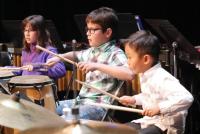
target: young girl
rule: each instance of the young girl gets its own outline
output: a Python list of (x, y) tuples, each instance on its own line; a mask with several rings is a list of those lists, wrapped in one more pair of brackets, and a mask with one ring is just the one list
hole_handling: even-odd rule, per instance
[(19, 72), (15, 72), (16, 74), (21, 75), (47, 75), (51, 78), (56, 79), (65, 75), (66, 71), (64, 64), (61, 62), (56, 63), (55, 65), (50, 68), (46, 68), (45, 64), (48, 59), (52, 57), (51, 55), (47, 53), (36, 49), (36, 45), (37, 45), (41, 46), (55, 53), (57, 53), (57, 49), (56, 48), (52, 46), (52, 43), (50, 38), (50, 34), (46, 27), (45, 20), (43, 16), (39, 15), (33, 15), (26, 17), (22, 22), (22, 26), (24, 35), (23, 40), (23, 44), (24, 46), (22, 50), (22, 58), (21, 56), (22, 65), (25, 70)]

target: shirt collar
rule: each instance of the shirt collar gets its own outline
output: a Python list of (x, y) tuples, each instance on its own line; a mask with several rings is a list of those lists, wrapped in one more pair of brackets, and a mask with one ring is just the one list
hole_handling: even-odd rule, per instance
[(103, 44), (98, 47), (94, 47), (90, 48), (92, 49), (92, 51), (98, 52), (107, 51), (110, 47), (111, 46), (117, 43), (115, 42), (117, 41), (113, 40), (108, 42), (107, 42)]
[(162, 64), (158, 63), (143, 73), (140, 73), (139, 75), (141, 80), (145, 80), (152, 76), (153, 74), (154, 76), (155, 70), (156, 70), (162, 66), (160, 65)]
[(36, 44), (30, 44), (30, 51), (33, 52), (36, 50)]

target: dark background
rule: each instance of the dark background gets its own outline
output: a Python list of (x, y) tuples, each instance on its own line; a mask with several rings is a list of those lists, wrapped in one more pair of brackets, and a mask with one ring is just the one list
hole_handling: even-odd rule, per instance
[(196, 45), (200, 44), (200, 37), (199, 39), (200, 31), (199, 21), (200, 11), (199, 4), (197, 4), (197, 1), (170, 1), (164, 0), (156, 2), (145, 0), (129, 1), (131, 0), (70, 0), (0, 0), (0, 20), (10, 20), (14, 19), (21, 20), (30, 15), (35, 14), (39, 14), (43, 15), (46, 19), (50, 19), (54, 22), (62, 41), (70, 41), (73, 39), (81, 40), (81, 35), (75, 22), (73, 18), (75, 14), (87, 14), (92, 10), (102, 6), (108, 6), (113, 8), (119, 13), (131, 13), (134, 15), (139, 15), (145, 18), (167, 19), (188, 39), (192, 44)]
[[(91, 11), (102, 6), (106, 6), (111, 7), (119, 13), (131, 13), (134, 15), (139, 15), (143, 18), (150, 19), (166, 19), (170, 21), (185, 37), (185, 38), (191, 42), (191, 45), (195, 46), (200, 45), (200, 19), (199, 21), (200, 13), (200, 8), (197, 0), (195, 1), (189, 0), (191, 1), (161, 0), (157, 0), (160, 2), (156, 2), (152, 0), (0, 0), (0, 20), (18, 20), (19, 23), (26, 17), (33, 14), (39, 14), (43, 15), (47, 19), (53, 21), (61, 40), (67, 42), (73, 39), (80, 41), (82, 37), (77, 25), (74, 20), (74, 15), (81, 14), (87, 14)], [(199, 134), (200, 130), (200, 117), (195, 115), (198, 115), (200, 111), (200, 83), (199, 85), (200, 77), (200, 71), (196, 68), (194, 63), (190, 64), (191, 61), (187, 62), (180, 60), (178, 61), (178, 69), (180, 81), (193, 95), (195, 99), (192, 106), (189, 111), (189, 115), (187, 119), (186, 130), (185, 134)], [(0, 43), (4, 38), (5, 32), (0, 29)], [(196, 57), (197, 61), (200, 65), (199, 57)]]

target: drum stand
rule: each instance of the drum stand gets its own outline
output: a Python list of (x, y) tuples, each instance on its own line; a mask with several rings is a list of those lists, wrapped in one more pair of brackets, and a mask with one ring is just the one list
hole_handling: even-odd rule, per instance
[(5, 80), (0, 80), (0, 88), (4, 89), (0, 91), (2, 93), (8, 94), (11, 95), (11, 93), (8, 88), (7, 83)]
[[(39, 85), (36, 84), (32, 86), (40, 93), (40, 96), (42, 96), (41, 91), (43, 89), (44, 85)], [(35, 103), (39, 105), (44, 106), (45, 104), (44, 103), (44, 99), (35, 100), (34, 98), (34, 103)], [(26, 100), (31, 101), (32, 101), (29, 97), (22, 93), (20, 93), (20, 97)], [(12, 85), (8, 84), (9, 89), (12, 91), (15, 87), (15, 85)]]
[(57, 86), (55, 82), (53, 82), (52, 87), (53, 93), (55, 100), (56, 103), (59, 103), (59, 99), (57, 94), (58, 90)]

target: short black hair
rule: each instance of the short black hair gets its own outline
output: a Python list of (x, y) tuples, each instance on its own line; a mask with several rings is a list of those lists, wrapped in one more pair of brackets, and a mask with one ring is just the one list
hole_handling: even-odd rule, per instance
[(92, 22), (90, 23), (95, 23), (101, 26), (103, 31), (104, 31), (108, 28), (111, 28), (113, 32), (112, 33), (111, 39), (115, 39), (117, 38), (118, 26), (119, 21), (118, 16), (117, 16), (115, 11), (114, 10), (114, 9), (107, 7), (101, 7), (99, 8), (94, 10), (89, 13), (86, 18), (86, 23)]
[(147, 54), (154, 58), (154, 62), (158, 62), (159, 58), (160, 50), (160, 42), (158, 38), (150, 32), (149, 31), (141, 30), (139, 31), (138, 31), (132, 34), (128, 37), (128, 39), (123, 40), (123, 44), (126, 46), (127, 45), (129, 45), (129, 47), (134, 49), (140, 56), (142, 56), (146, 54)]

